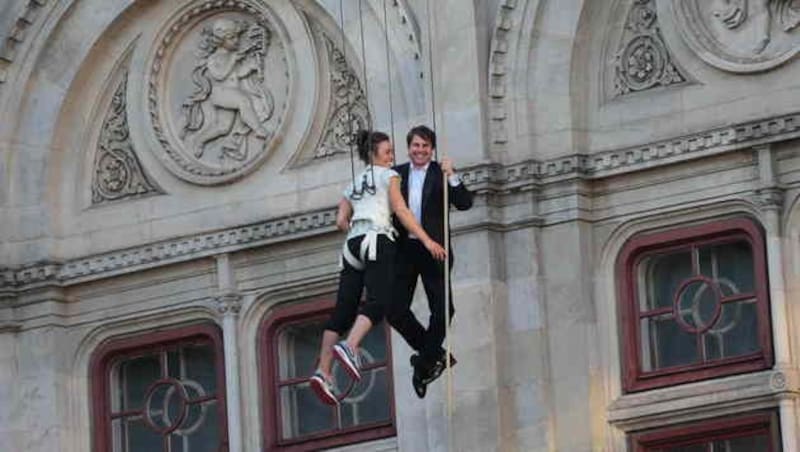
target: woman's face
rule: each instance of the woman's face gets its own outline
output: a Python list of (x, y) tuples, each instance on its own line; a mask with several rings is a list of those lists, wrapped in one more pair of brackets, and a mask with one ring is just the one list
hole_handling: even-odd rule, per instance
[(390, 141), (386, 140), (379, 143), (377, 147), (373, 156), (373, 164), (379, 166), (385, 167), (389, 167), (393, 164), (394, 160), (394, 150)]

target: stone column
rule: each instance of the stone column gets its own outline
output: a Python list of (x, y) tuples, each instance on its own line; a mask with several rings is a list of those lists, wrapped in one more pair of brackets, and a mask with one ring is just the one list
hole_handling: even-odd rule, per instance
[(216, 307), (222, 318), (221, 320), (223, 332), (226, 391), (227, 418), (229, 447), (229, 452), (242, 452), (242, 431), (241, 406), (237, 328), (242, 296), (236, 291), (233, 273), (228, 254), (216, 255), (219, 294), (215, 297)]
[[(775, 362), (775, 369), (781, 375), (785, 372), (793, 375), (794, 366), (791, 349), (789, 317), (790, 311), (787, 305), (783, 263), (782, 226), (783, 190), (779, 187), (776, 175), (774, 158), (770, 145), (755, 148), (758, 161), (759, 177), (759, 186), (756, 191), (756, 202), (762, 210), (766, 232), (766, 246), (771, 312)], [(786, 388), (779, 405), (783, 450), (798, 450), (796, 404), (790, 388)]]

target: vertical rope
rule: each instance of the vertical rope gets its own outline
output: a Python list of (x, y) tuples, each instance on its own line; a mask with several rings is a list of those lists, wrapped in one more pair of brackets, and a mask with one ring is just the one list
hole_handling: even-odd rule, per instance
[(358, 0), (359, 22), (360, 35), (362, 58), (363, 79), (365, 104), (367, 108), (369, 123), (367, 128), (371, 130), (372, 128), (372, 116), (369, 101), (369, 91), (367, 75), (367, 68), (365, 44), (365, 38), (363, 22), (363, 13), (362, 0)]
[[(450, 360), (452, 345), (450, 322), (450, 297), (451, 297), (449, 256), (450, 250), (449, 191), (449, 183), (447, 175), (443, 171), (443, 195), (444, 207), (443, 211), (444, 235), (444, 247), (448, 253), (448, 257), (444, 263), (444, 289), (446, 344), (445, 358), (446, 372), (446, 403), (448, 450), (452, 452), (454, 439), (452, 417), (454, 409), (454, 401), (452, 372)], [(441, 137), (436, 124), (436, 102), (434, 77), (433, 54), (432, 50), (434, 43), (431, 23), (435, 21), (435, 14), (431, 7), (430, 0), (426, 0), (428, 43), (429, 76), (431, 93), (431, 112), (433, 129)], [(436, 159), (438, 160), (438, 145), (434, 150)], [(447, 151), (442, 151), (444, 159)]]
[[(353, 191), (351, 197), (357, 196), (355, 174), (354, 151), (355, 136), (352, 125), (352, 105), (350, 101), (350, 91), (348, 88), (345, 100), (347, 107), (346, 114), (348, 125), (349, 139), (348, 139), (350, 154), (350, 164), (352, 185)], [(344, 62), (346, 68), (345, 72), (347, 79), (347, 83), (351, 84), (349, 73), (346, 69), (350, 67), (347, 63), (347, 46), (344, 28), (344, 19), (343, 0), (339, 0), (339, 12), (341, 44)], [(330, 63), (335, 64), (335, 62)]]
[[(433, 54), (432, 50), (433, 44), (432, 24), (433, 14), (430, 5), (430, 0), (426, 0), (426, 9), (427, 17), (426, 24), (428, 40), (428, 55), (429, 77), (431, 96), (431, 107), (432, 127), (434, 131), (437, 131), (436, 116), (436, 110), (435, 103), (436, 105), (435, 90), (433, 72)], [(434, 158), (438, 161), (438, 147), (434, 149)]]
[(394, 118), (393, 107), (392, 74), (391, 70), (390, 53), (389, 44), (388, 27), (387, 0), (383, 0), (384, 37), (385, 50), (386, 56), (386, 67), (388, 83), (388, 87), (390, 122), (392, 140), (393, 144), (395, 140)]

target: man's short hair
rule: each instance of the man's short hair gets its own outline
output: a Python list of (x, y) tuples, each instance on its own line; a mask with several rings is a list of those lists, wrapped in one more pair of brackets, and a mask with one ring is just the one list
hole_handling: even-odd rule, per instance
[(428, 127), (424, 125), (419, 125), (412, 128), (408, 133), (406, 138), (407, 140), (407, 145), (409, 148), (414, 136), (417, 136), (430, 143), (432, 148), (436, 148), (436, 135), (434, 131)]

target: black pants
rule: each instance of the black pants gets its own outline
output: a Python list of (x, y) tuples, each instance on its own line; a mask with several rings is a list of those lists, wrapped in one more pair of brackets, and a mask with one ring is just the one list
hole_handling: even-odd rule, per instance
[[(436, 260), (433, 257), (419, 240), (409, 239), (402, 242), (398, 248), (396, 288), (393, 301), (387, 318), (391, 326), (400, 334), (413, 349), (420, 353), (424, 363), (430, 365), (443, 355), (442, 344), (446, 335), (444, 293), (444, 263)], [(427, 331), (420, 323), (411, 311), (410, 307), (419, 275), (421, 278), (428, 301), (430, 313), (429, 325)], [(450, 321), (454, 314), (451, 288), (449, 306)], [(450, 270), (452, 268), (453, 260), (451, 251), (449, 263)]]
[[(364, 270), (358, 270), (353, 267), (345, 260), (340, 275), (336, 304), (333, 312), (324, 329), (336, 332), (341, 335), (348, 331), (354, 323), (358, 313), (362, 314), (369, 318), (374, 325), (382, 321), (392, 300), (396, 253), (395, 243), (384, 235), (379, 235), (377, 241), (377, 252), (375, 261), (366, 261)], [(350, 251), (354, 256), (358, 256), (361, 243), (365, 236), (361, 235), (347, 240), (347, 245)], [(367, 293), (366, 301), (359, 307), (363, 290), (366, 286)]]

